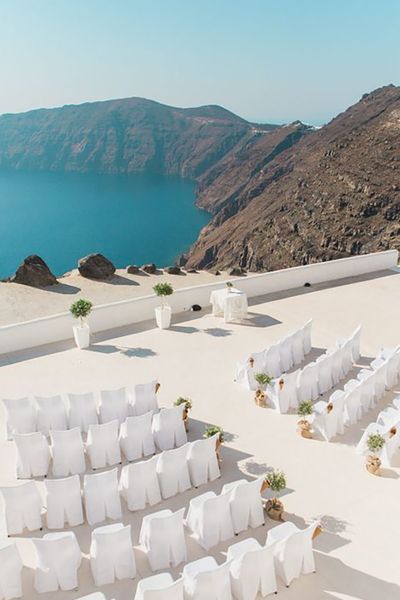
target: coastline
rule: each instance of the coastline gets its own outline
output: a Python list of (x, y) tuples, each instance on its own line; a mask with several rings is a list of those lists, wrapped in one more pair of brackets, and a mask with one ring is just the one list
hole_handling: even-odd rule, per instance
[(76, 269), (57, 279), (59, 283), (53, 286), (42, 288), (37, 288), (10, 282), (0, 282), (0, 326), (24, 321), (40, 317), (47, 316), (68, 310), (71, 304), (79, 298), (85, 298), (92, 301), (95, 305), (147, 295), (153, 293), (153, 286), (160, 282), (170, 282), (175, 289), (226, 280), (231, 278), (226, 271), (217, 276), (208, 271), (199, 271), (195, 273), (182, 272), (182, 275), (170, 275), (160, 270), (155, 274), (151, 275), (143, 273), (131, 275), (127, 273), (125, 269), (117, 269), (114, 276), (104, 281), (93, 280), (82, 277)]

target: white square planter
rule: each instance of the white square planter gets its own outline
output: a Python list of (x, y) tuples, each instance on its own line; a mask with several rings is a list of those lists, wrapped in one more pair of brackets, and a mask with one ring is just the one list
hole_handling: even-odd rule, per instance
[(155, 308), (156, 319), (157, 325), (160, 329), (166, 329), (170, 327), (171, 321), (171, 315), (172, 311), (170, 306), (166, 305), (167, 306), (160, 306)]
[(73, 326), (73, 332), (76, 344), (78, 348), (83, 349), (89, 347), (90, 343), (90, 330), (89, 325), (85, 323), (81, 326)]

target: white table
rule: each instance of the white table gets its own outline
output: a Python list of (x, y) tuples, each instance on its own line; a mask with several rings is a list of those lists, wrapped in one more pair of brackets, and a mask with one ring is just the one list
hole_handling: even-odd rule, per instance
[(247, 295), (242, 291), (233, 287), (227, 287), (224, 289), (216, 290), (211, 293), (210, 302), (212, 305), (212, 312), (214, 316), (223, 316), (226, 322), (244, 319), (247, 315), (248, 308)]

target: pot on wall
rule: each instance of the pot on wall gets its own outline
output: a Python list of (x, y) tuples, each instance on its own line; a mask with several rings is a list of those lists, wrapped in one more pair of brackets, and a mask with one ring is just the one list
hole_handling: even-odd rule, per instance
[(155, 308), (156, 321), (157, 325), (160, 329), (166, 329), (170, 327), (171, 321), (171, 317), (172, 311), (170, 306), (166, 305), (160, 306)]
[(83, 349), (89, 347), (90, 343), (90, 329), (88, 323), (84, 323), (81, 325), (73, 326), (73, 331), (74, 337), (76, 344), (79, 349)]

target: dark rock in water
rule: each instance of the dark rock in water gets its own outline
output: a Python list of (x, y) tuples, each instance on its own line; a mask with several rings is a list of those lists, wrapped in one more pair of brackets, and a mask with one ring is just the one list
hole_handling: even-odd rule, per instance
[(197, 311), (201, 311), (202, 309), (201, 305), (195, 304), (191, 306), (191, 310), (196, 312)]
[(35, 287), (44, 287), (58, 283), (56, 278), (52, 273), (47, 265), (42, 258), (36, 255), (31, 255), (26, 258), (18, 268), (14, 276), (11, 277), (10, 281)]
[(136, 265), (128, 265), (126, 268), (127, 273), (130, 274), (138, 274), (139, 272), (139, 267)]
[(156, 265), (153, 263), (149, 263), (151, 264), (146, 264), (141, 267), (141, 269), (145, 272), (150, 274), (154, 274), (156, 271)]
[(229, 275), (232, 276), (241, 276), (245, 274), (246, 272), (245, 270), (239, 267), (234, 267), (229, 271)]
[(110, 261), (100, 253), (94, 253), (82, 258), (78, 262), (78, 269), (80, 274), (84, 277), (91, 279), (107, 279), (115, 273), (115, 267), (111, 261)]
[(179, 266), (176, 265), (174, 266), (165, 267), (164, 272), (168, 274), (178, 275), (182, 274), (182, 272)]

